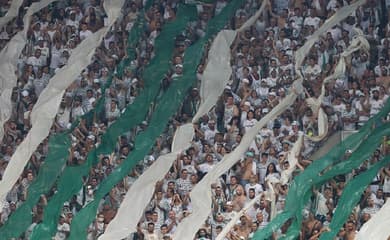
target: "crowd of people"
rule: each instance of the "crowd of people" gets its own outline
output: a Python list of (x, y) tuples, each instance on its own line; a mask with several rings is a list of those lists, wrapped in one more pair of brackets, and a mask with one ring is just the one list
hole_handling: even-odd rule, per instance
[[(255, 231), (264, 228), (276, 214), (283, 210), (291, 179), (311, 164), (310, 157), (327, 138), (338, 131), (356, 131), (385, 105), (389, 94), (390, 28), (388, 6), (370, 0), (353, 14), (328, 31), (312, 47), (300, 71), (303, 75), (305, 92), (282, 114), (262, 128), (243, 157), (212, 186), (213, 197), (212, 212), (202, 228), (197, 233), (195, 239), (215, 239), (229, 221), (253, 199), (260, 195), (258, 202), (247, 210), (226, 236), (228, 240), (251, 239)], [(229, 82), (213, 109), (195, 124), (195, 135), (191, 147), (182, 152), (164, 178), (156, 184), (155, 193), (148, 205), (135, 233), (131, 233), (127, 239), (171, 239), (178, 224), (192, 212), (190, 193), (194, 186), (218, 163), (238, 146), (244, 134), (284, 99), (292, 91), (292, 84), (297, 75), (294, 63), (296, 52), (321, 25), (340, 8), (354, 2), (343, 0), (316, 1), (278, 0), (271, 3), (251, 27), (238, 34), (231, 48), (233, 73)], [(155, 55), (154, 44), (165, 24), (175, 20), (178, 7), (183, 2), (175, 0), (158, 0), (143, 14), (143, 1), (126, 1), (122, 16), (107, 35), (95, 55), (93, 61), (67, 89), (52, 128), (52, 133), (67, 131), (79, 119), (94, 108), (99, 99), (104, 97), (105, 105), (103, 114), (95, 115), (91, 123), (83, 118), (71, 134), (72, 141), (67, 165), (76, 166), (85, 163), (89, 151), (100, 144), (102, 135), (144, 88), (143, 71)], [(93, 0), (58, 1), (34, 15), (28, 34), (28, 42), (18, 62), (18, 83), (12, 94), (13, 114), (6, 124), (0, 159), (0, 176), (4, 172), (15, 150), (31, 128), (30, 113), (39, 96), (57, 70), (66, 64), (72, 52), (79, 43), (105, 25), (106, 14), (103, 8), (103, 1)], [(189, 122), (197, 111), (200, 104), (199, 88), (208, 57), (207, 48), (195, 76), (197, 83), (189, 92), (181, 107), (147, 156), (101, 200), (95, 221), (86, 229), (89, 239), (97, 239), (114, 217), (127, 191), (138, 177), (161, 155), (169, 152), (174, 130), (181, 124)], [(82, 208), (92, 201), (100, 183), (131, 154), (138, 133), (148, 129), (148, 116), (142, 123), (120, 136), (113, 154), (100, 156), (98, 162), (90, 171), (80, 192), (64, 204), (54, 239), (66, 239), (69, 234), (72, 218)], [(317, 189), (313, 189), (313, 197), (305, 210), (300, 239), (317, 240), (331, 222), (334, 210), (348, 180), (382, 159), (388, 151), (385, 140), (383, 145), (353, 173), (336, 177)], [(199, 19), (188, 23), (186, 30), (175, 38), (171, 59), (171, 67), (161, 81), (160, 95), (183, 74), (186, 48), (204, 36), (209, 20), (219, 14), (230, 1), (218, 0), (213, 3), (196, 3)], [(390, 165), (381, 170), (364, 193), (359, 204), (338, 234), (337, 239), (354, 239), (356, 231), (378, 211), (390, 194)], [(356, 34), (355, 27), (361, 29), (370, 44), (370, 51), (357, 50), (348, 58), (346, 74), (325, 84), (325, 96), (321, 105), (328, 117), (328, 135), (322, 143), (312, 142), (307, 136), (318, 136), (318, 115), (305, 102), (306, 97), (319, 97), (324, 79), (334, 71), (341, 54), (350, 44)], [(0, 224), (4, 224), (10, 216), (27, 197), (29, 185), (34, 181), (49, 150), (48, 140), (45, 140), (33, 155), (23, 174), (8, 195), (0, 216)], [(138, 16), (146, 19), (146, 27), (135, 48), (135, 58), (120, 74), (119, 63), (128, 57), (128, 36)], [(236, 30), (258, 10), (263, 1), (247, 0), (226, 26)], [(298, 137), (304, 135), (304, 144), (299, 154), (297, 167), (285, 183), (281, 173), (291, 167), (287, 157)], [(18, 18), (6, 26), (0, 34), (1, 48), (23, 27), (20, 15), (24, 13), (30, 1), (25, 1)], [(33, 223), (21, 238), (28, 239), (34, 226), (42, 221), (44, 209), (55, 190), (42, 196), (33, 210)], [(269, 194), (270, 183), (276, 191), (276, 207), (272, 210)], [(286, 234), (287, 224), (273, 234), (273, 240)], [(7, 3), (2, 3), (1, 9), (7, 9)], [(352, 152), (346, 151), (344, 159)]]

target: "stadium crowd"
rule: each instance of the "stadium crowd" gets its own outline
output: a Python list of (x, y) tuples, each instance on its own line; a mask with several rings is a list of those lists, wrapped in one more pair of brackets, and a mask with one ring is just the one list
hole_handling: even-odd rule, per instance
[[(228, 240), (251, 239), (255, 231), (264, 228), (276, 214), (283, 210), (291, 179), (312, 163), (310, 157), (330, 136), (339, 131), (356, 131), (383, 107), (389, 95), (390, 72), (390, 29), (388, 5), (369, 0), (366, 4), (330, 30), (315, 43), (300, 70), (304, 77), (305, 92), (282, 114), (259, 132), (245, 155), (213, 185), (212, 212), (194, 239), (214, 239), (236, 213), (243, 209), (250, 200), (261, 194), (259, 201), (245, 212), (226, 236)], [(165, 177), (157, 183), (154, 196), (149, 203), (135, 233), (129, 234), (128, 240), (144, 239), (148, 240), (171, 239), (176, 227), (192, 210), (189, 194), (195, 185), (219, 162), (239, 145), (243, 135), (292, 91), (292, 83), (296, 78), (294, 63), (295, 53), (322, 24), (339, 9), (354, 1), (332, 0), (324, 1), (274, 0), (251, 27), (238, 35), (231, 48), (233, 75), (214, 108), (195, 124), (195, 135), (191, 147), (181, 153)], [(67, 165), (74, 166), (84, 164), (89, 151), (99, 145), (106, 130), (121, 114), (127, 105), (132, 103), (144, 87), (142, 76), (143, 71), (155, 54), (153, 44), (166, 23), (175, 20), (178, 5), (185, 3), (177, 0), (157, 0), (142, 16), (143, 0), (126, 1), (122, 18), (118, 20), (97, 50), (93, 61), (67, 89), (52, 128), (52, 133), (67, 131), (82, 116), (93, 109), (100, 98), (105, 97), (104, 114), (95, 115), (91, 123), (82, 118), (72, 133), (72, 144)], [(102, 0), (71, 0), (56, 2), (34, 15), (28, 34), (28, 42), (18, 62), (18, 83), (12, 94), (13, 113), (6, 125), (1, 147), (0, 164), (0, 176), (3, 174), (11, 157), (31, 128), (30, 113), (39, 96), (57, 70), (66, 64), (74, 48), (82, 41), (105, 25), (105, 15)], [(190, 89), (181, 107), (147, 156), (101, 200), (95, 221), (88, 227), (88, 239), (97, 239), (114, 217), (126, 192), (141, 174), (161, 155), (170, 152), (174, 131), (180, 125), (191, 121), (200, 104), (199, 88), (207, 60), (207, 46), (202, 61), (193, 77), (197, 79), (197, 85)], [(143, 122), (120, 137), (112, 154), (99, 156), (99, 161), (90, 171), (80, 192), (64, 204), (54, 239), (63, 240), (69, 235), (72, 218), (82, 208), (92, 201), (100, 183), (132, 152), (136, 135), (148, 128), (148, 118), (153, 112), (152, 108)], [(371, 158), (351, 174), (338, 176), (317, 189), (313, 189), (314, 196), (305, 210), (300, 239), (315, 240), (326, 231), (347, 181), (388, 154), (387, 144), (385, 140)], [(186, 48), (204, 36), (208, 21), (220, 13), (229, 1), (218, 0), (212, 4), (196, 2), (199, 19), (188, 23), (186, 31), (176, 37), (169, 70), (161, 81), (160, 95), (169, 87), (170, 83), (182, 75)], [(362, 197), (359, 204), (338, 234), (337, 239), (354, 239), (357, 230), (377, 212), (390, 194), (390, 166), (381, 169)], [(328, 135), (321, 143), (314, 143), (305, 136), (318, 136), (318, 116), (305, 102), (306, 98), (320, 96), (322, 81), (334, 71), (341, 54), (349, 45), (356, 34), (355, 27), (360, 28), (370, 44), (370, 51), (356, 50), (347, 62), (347, 70), (344, 76), (325, 84), (325, 95), (322, 105), (328, 117)], [(37, 175), (48, 153), (48, 143), (46, 139), (34, 153), (19, 180), (8, 194), (0, 215), (1, 226), (26, 199), (29, 186)], [(271, 203), (267, 194), (269, 183), (282, 178), (282, 172), (290, 167), (287, 155), (300, 135), (305, 135), (303, 147), (298, 156), (298, 164), (286, 184), (272, 183), (276, 192), (276, 209), (271, 213)], [(128, 35), (138, 17), (145, 17), (147, 27), (136, 46), (136, 58), (130, 61), (120, 74), (120, 62), (128, 57), (127, 44)], [(263, 1), (248, 0), (226, 27), (236, 30), (257, 11)], [(23, 25), (21, 17), (30, 1), (25, 1), (21, 8), (19, 17), (2, 29), (0, 43), (2, 48)], [(42, 221), (44, 209), (56, 189), (43, 196), (33, 210), (33, 223), (20, 239), (28, 239), (34, 226)], [(287, 224), (273, 234), (275, 240), (286, 234)], [(8, 1), (2, 1), (1, 10), (6, 11)], [(349, 149), (345, 154), (345, 159), (352, 153)]]

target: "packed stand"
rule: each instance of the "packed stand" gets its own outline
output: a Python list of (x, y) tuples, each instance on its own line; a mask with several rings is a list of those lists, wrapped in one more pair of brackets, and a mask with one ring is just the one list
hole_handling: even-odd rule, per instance
[[(390, 57), (387, 52), (389, 25), (386, 17), (390, 15), (372, 0), (354, 14), (332, 29), (314, 45), (301, 70), (305, 79), (306, 93), (298, 98), (295, 103), (280, 116), (261, 130), (241, 160), (212, 186), (213, 196), (213, 210), (203, 228), (199, 229), (196, 239), (214, 239), (230, 219), (252, 199), (260, 194), (260, 200), (243, 215), (225, 239), (250, 239), (256, 230), (264, 228), (271, 219), (270, 199), (265, 192), (270, 190), (268, 183), (281, 178), (282, 172), (290, 167), (286, 157), (299, 135), (313, 136), (318, 134), (317, 117), (305, 103), (305, 97), (320, 95), (320, 87), (325, 77), (331, 74), (338, 61), (341, 52), (348, 47), (354, 34), (353, 26), (361, 27), (370, 43), (370, 54), (358, 50), (353, 54), (344, 77), (326, 84), (326, 94), (322, 104), (328, 117), (329, 136), (338, 130), (355, 131), (382, 108), (388, 97), (388, 72)], [(155, 195), (147, 208), (136, 233), (132, 233), (127, 239), (170, 239), (181, 219), (191, 213), (189, 194), (194, 186), (228, 153), (234, 150), (239, 144), (243, 135), (258, 121), (273, 109), (292, 90), (291, 85), (296, 76), (294, 64), (295, 51), (344, 3), (332, 0), (324, 2), (316, 1), (308, 4), (297, 1), (276, 1), (263, 13), (252, 27), (239, 35), (232, 48), (232, 60), (233, 74), (229, 84), (211, 112), (201, 118), (195, 126), (196, 133), (192, 146), (180, 155), (165, 178), (156, 185)], [(125, 40), (142, 6), (139, 1), (127, 3), (124, 18), (106, 38), (96, 55), (96, 60), (66, 92), (52, 132), (64, 131), (78, 118), (94, 107), (94, 103), (104, 94), (106, 100), (106, 109), (103, 116), (95, 116), (94, 123), (89, 125), (84, 119), (73, 132), (72, 143), (68, 165), (82, 165), (88, 152), (100, 141), (100, 137), (108, 126), (117, 119), (126, 105), (132, 103), (142, 85), (141, 73), (143, 68), (153, 56), (153, 41), (163, 24), (174, 19), (177, 6), (176, 1), (161, 1), (153, 6), (146, 14), (148, 28), (137, 49), (137, 57), (125, 71), (123, 76), (116, 76), (103, 94), (100, 87), (109, 81), (109, 73), (115, 73), (117, 63), (126, 55)], [(21, 61), (21, 65), (28, 65), (28, 59), (35, 60), (45, 42), (50, 46), (51, 54), (42, 66), (19, 67), (21, 83), (14, 95), (15, 106), (24, 105), (22, 109), (16, 107), (15, 115), (9, 123), (3, 145), (3, 172), (15, 148), (29, 128), (28, 113), (47, 82), (56, 69), (66, 63), (67, 56), (56, 57), (63, 60), (53, 64), (53, 49), (63, 49), (48, 32), (37, 38), (25, 51), (25, 62)], [(165, 133), (157, 139), (153, 151), (121, 182), (102, 200), (95, 220), (88, 230), (88, 239), (96, 239), (115, 215), (124, 195), (132, 184), (159, 155), (169, 152), (173, 134), (177, 126), (192, 119), (200, 103), (199, 90), (195, 86), (189, 93), (176, 117), (172, 120)], [(69, 233), (72, 217), (80, 209), (94, 199), (94, 192), (101, 181), (131, 153), (133, 140), (138, 133), (146, 129), (148, 122), (144, 121), (141, 125), (120, 137), (115, 153), (101, 157), (97, 166), (93, 168), (79, 194), (65, 204), (55, 239), (65, 239)], [(300, 239), (317, 239), (330, 222), (336, 205), (345, 184), (352, 176), (339, 176), (319, 189), (314, 189), (315, 198), (306, 212)], [(390, 168), (386, 167), (381, 170), (376, 179), (366, 191), (359, 205), (361, 210), (354, 213), (339, 234), (338, 239), (351, 239), (357, 229), (379, 210), (390, 193)], [(172, 59), (172, 69), (161, 83), (161, 91), (169, 87), (171, 81), (183, 73), (183, 55), (185, 48), (198, 38), (202, 37), (208, 20), (220, 12), (228, 1), (219, 0), (214, 4), (198, 4), (199, 20), (190, 24), (185, 36), (178, 36)], [(94, 25), (86, 24), (88, 6), (81, 6), (82, 12), (70, 13), (77, 3), (73, 0), (71, 6), (58, 6), (58, 22), (78, 22), (79, 26), (71, 26), (61, 33), (60, 42), (72, 42), (64, 49), (71, 51), (81, 39), (84, 31), (96, 31), (103, 22), (96, 21)], [(7, 218), (26, 197), (28, 186), (36, 175), (48, 149), (46, 140), (33, 156), (25, 173), (8, 197), (9, 206), (3, 212), (1, 220), (5, 222)], [(298, 157), (297, 167), (287, 184), (273, 184), (277, 193), (276, 212), (282, 212), (291, 178), (311, 163), (310, 155), (319, 147), (305, 136), (304, 147)], [(243, 8), (237, 11), (230, 27), (237, 28), (248, 19), (262, 3), (248, 0)], [(34, 210), (35, 224), (39, 221), (49, 196), (43, 196)], [(384, 145), (360, 170), (379, 160), (388, 152)], [(200, 81), (206, 62), (207, 55), (199, 66), (196, 78)], [(36, 87), (35, 74), (47, 77), (46, 81)], [(273, 238), (277, 239), (285, 233), (285, 227), (275, 232)], [(31, 39), (41, 26), (32, 25)], [(91, 1), (96, 13), (100, 12), (96, 1)], [(102, 21), (104, 13), (97, 14)], [(50, 20), (46, 26), (50, 30)]]
[[(303, 100), (307, 97), (319, 97), (323, 79), (332, 73), (342, 52), (348, 47), (354, 35), (353, 26), (361, 28), (370, 43), (371, 50), (368, 54), (362, 50), (354, 53), (351, 60), (347, 64), (347, 71), (344, 77), (333, 80), (325, 85), (326, 93), (322, 106), (326, 111), (329, 127), (328, 137), (339, 130), (352, 131), (357, 130), (383, 107), (388, 95), (388, 86), (386, 79), (374, 74), (377, 59), (385, 66), (383, 58), (377, 58), (380, 49), (387, 49), (380, 45), (379, 36), (372, 31), (386, 24), (385, 13), (373, 2), (369, 2), (354, 14), (332, 29), (314, 45), (301, 70), (305, 79), (305, 95), (298, 98), (295, 103), (276, 120), (262, 129), (243, 158), (213, 186), (213, 211), (203, 228), (198, 231), (196, 239), (214, 239), (236, 212), (240, 211), (249, 201), (259, 194), (263, 194), (257, 204), (246, 211), (225, 239), (250, 239), (254, 232), (265, 227), (271, 219), (270, 200), (264, 192), (269, 190), (267, 182), (272, 182), (274, 178), (280, 179), (282, 172), (290, 168), (286, 156), (299, 135), (314, 136), (318, 134), (317, 116)], [(191, 202), (188, 194), (198, 181), (239, 144), (242, 137), (252, 126), (275, 107), (291, 90), (291, 84), (296, 77), (294, 63), (295, 52), (321, 25), (330, 16), (344, 4), (337, 1), (329, 1), (323, 6), (298, 3), (284, 6), (284, 1), (279, 1), (257, 20), (254, 26), (240, 35), (234, 44), (232, 65), (234, 72), (231, 81), (213, 110), (195, 125), (196, 131), (193, 146), (181, 154), (163, 181), (157, 183), (155, 195), (140, 222), (138, 232), (133, 234), (129, 239), (137, 239), (137, 237), (170, 239), (181, 219), (191, 213)], [(314, 192), (317, 199), (312, 200), (312, 207), (317, 209), (307, 213), (301, 232), (301, 239), (317, 239), (330, 222), (336, 200), (329, 204), (329, 196), (340, 196), (346, 180), (353, 176), (340, 176)], [(197, 88), (193, 88), (189, 93), (176, 120), (185, 123), (193, 117), (199, 105), (199, 93)], [(305, 136), (304, 147), (298, 157), (298, 165), (291, 178), (303, 170), (313, 161), (308, 158), (319, 147)], [(366, 194), (379, 191), (379, 200), (383, 206), (383, 191), (388, 191), (388, 168), (383, 168), (378, 176), (375, 191), (367, 190)], [(277, 192), (276, 213), (282, 212), (289, 185), (290, 179), (287, 184), (275, 184), (274, 187)], [(235, 28), (241, 25), (248, 17), (246, 9), (258, 9), (256, 3), (247, 0), (246, 6), (235, 14)], [(362, 225), (361, 221), (357, 227), (340, 234), (340, 239), (353, 234)], [(273, 235), (276, 240), (285, 233), (287, 224)], [(200, 79), (205, 66), (201, 63), (196, 76)], [(383, 152), (376, 157), (377, 161), (387, 154)], [(360, 56), (365, 64), (356, 63)], [(361, 209), (367, 204), (362, 200)], [(366, 78), (372, 73), (374, 78)], [(369, 35), (376, 36), (376, 40)]]

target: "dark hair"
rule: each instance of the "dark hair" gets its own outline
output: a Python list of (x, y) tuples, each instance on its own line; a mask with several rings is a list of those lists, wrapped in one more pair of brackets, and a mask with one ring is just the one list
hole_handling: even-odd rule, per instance
[(278, 173), (278, 172), (274, 163), (272, 162), (270, 163), (269, 163), (267, 167), (266, 176), (269, 174), (269, 166), (272, 165), (274, 169), (274, 173)]

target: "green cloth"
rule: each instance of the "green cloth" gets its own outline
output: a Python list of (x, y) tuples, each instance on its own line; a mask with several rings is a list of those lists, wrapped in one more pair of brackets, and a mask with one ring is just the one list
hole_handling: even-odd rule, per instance
[[(387, 115), (390, 109), (390, 100), (383, 109), (363, 126), (360, 131), (350, 136), (331, 150), (323, 157), (315, 161), (293, 180), (289, 189), (285, 207), (283, 214), (278, 215), (263, 229), (255, 233), (254, 238), (255, 240), (267, 239), (288, 220), (292, 218), (292, 224), (288, 230), (286, 239), (294, 239), (299, 233), (302, 220), (302, 209), (310, 198), (312, 194), (312, 187), (325, 182), (340, 174), (345, 174), (350, 172), (357, 167), (370, 156), (381, 142), (382, 137), (389, 133), (389, 124), (379, 125), (381, 118)], [(351, 156), (345, 160), (341, 160), (348, 148), (354, 151)]]

